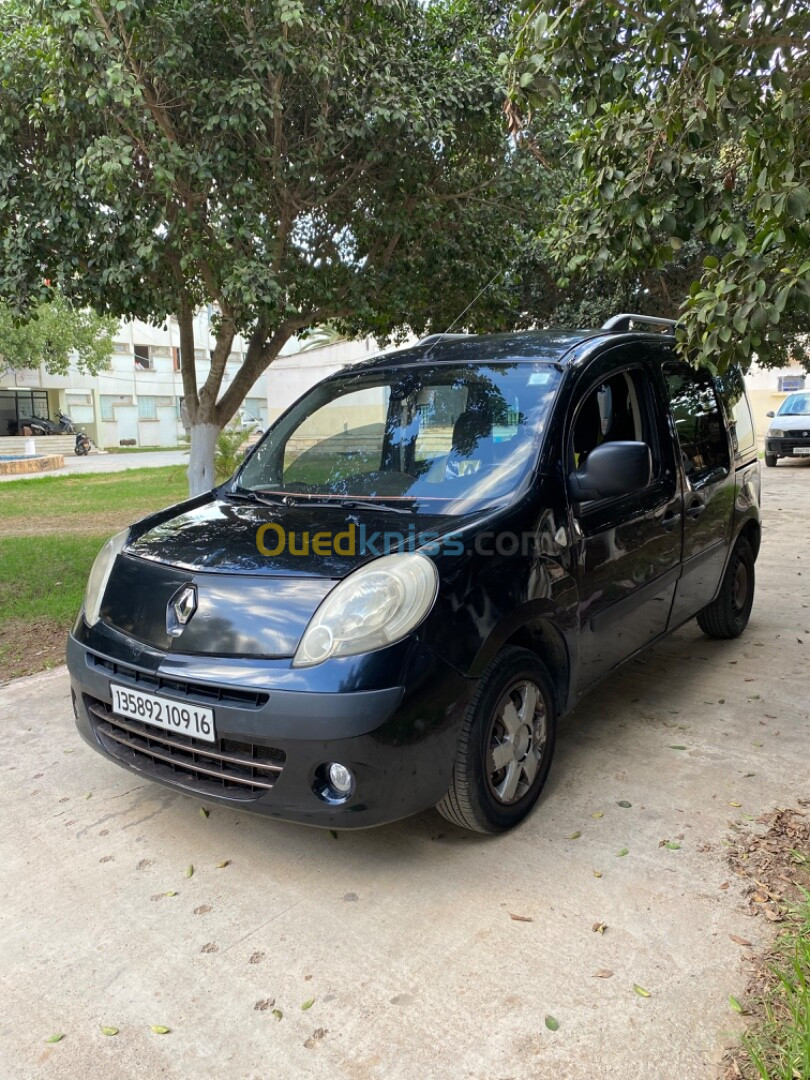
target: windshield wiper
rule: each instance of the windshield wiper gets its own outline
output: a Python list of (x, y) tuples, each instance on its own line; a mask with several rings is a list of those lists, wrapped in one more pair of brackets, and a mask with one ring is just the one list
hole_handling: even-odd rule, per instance
[(226, 498), (233, 499), (239, 499), (257, 504), (276, 507), (283, 504), (282, 498), (277, 496), (273, 497), (263, 497), (255, 491), (241, 488), (237, 488), (223, 493)]
[(387, 502), (383, 497), (379, 501), (354, 499), (350, 497), (336, 501), (342, 508), (353, 509), (384, 509), (395, 513), (404, 514), (411, 514), (416, 512), (416, 507), (412, 505), (408, 506), (403, 506), (398, 503)]

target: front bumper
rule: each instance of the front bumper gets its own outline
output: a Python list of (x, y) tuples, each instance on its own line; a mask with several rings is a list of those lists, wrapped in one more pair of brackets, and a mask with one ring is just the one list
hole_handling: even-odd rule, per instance
[[(88, 645), (72, 634), (68, 640), (67, 654), (77, 726), (82, 737), (94, 749), (125, 768), (211, 804), (218, 803), (295, 822), (334, 828), (368, 827), (396, 820), (437, 804), (449, 785), (460, 723), (477, 681), (465, 678), (420, 646), (417, 685), (331, 692), (279, 689), (280, 679), (259, 664), (249, 673), (244, 660), (216, 659), (216, 682), (197, 675), (194, 681), (182, 679), (167, 665), (138, 662), (139, 648), (122, 659), (122, 640), (111, 650)], [(110, 682), (213, 708), (218, 742), (209, 744), (113, 715)], [(334, 761), (347, 765), (356, 777), (354, 790), (346, 802), (335, 802), (322, 783), (322, 764)]]
[(766, 442), (765, 449), (767, 454), (774, 454), (780, 457), (801, 457), (810, 456), (810, 425), (807, 430), (796, 431), (788, 433), (783, 437), (776, 438), (766, 435)]

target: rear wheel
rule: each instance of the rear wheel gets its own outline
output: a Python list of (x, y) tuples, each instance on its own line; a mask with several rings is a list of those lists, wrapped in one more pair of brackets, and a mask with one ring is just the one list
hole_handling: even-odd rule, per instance
[(556, 730), (556, 720), (551, 681), (546, 668), (532, 652), (519, 648), (509, 647), (500, 652), (482, 677), (461, 729), (450, 788), (436, 808), (451, 822), (467, 829), (487, 833), (503, 832), (515, 826), (527, 816), (537, 801), (550, 769)]
[(776, 467), (778, 459), (778, 456), (775, 454), (771, 454), (765, 453), (765, 463), (767, 467)]
[(719, 594), (715, 600), (698, 614), (697, 619), (699, 626), (708, 636), (720, 639), (730, 639), (739, 636), (747, 625), (753, 603), (755, 584), (755, 567), (753, 553), (747, 540), (740, 538), (735, 546), (725, 573)]

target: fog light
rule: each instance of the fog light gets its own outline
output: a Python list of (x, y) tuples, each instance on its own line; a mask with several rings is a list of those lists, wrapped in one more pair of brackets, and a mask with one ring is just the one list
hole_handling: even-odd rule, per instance
[(347, 795), (351, 792), (353, 785), (353, 775), (349, 769), (343, 765), (338, 763), (331, 763), (328, 768), (328, 778), (331, 785), (337, 794), (342, 795)]

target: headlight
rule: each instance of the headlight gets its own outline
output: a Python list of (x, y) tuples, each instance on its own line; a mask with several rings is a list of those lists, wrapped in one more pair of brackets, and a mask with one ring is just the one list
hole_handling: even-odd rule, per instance
[(776, 428), (771, 428), (767, 434), (771, 437), (781, 438), (784, 437), (784, 431), (780, 429)]
[(91, 569), (87, 584), (84, 601), (84, 615), (86, 623), (91, 626), (98, 622), (100, 615), (100, 610), (104, 594), (116, 557), (123, 547), (126, 541), (128, 530), (124, 530), (108, 540), (102, 548), (95, 560)]
[(426, 556), (416, 553), (383, 556), (353, 572), (330, 592), (313, 616), (301, 640), (293, 660), (293, 667), (317, 665), (330, 657), (355, 655), (376, 649), (400, 640), (417, 627), (432, 607), (438, 590), (438, 573), (433, 562)]

